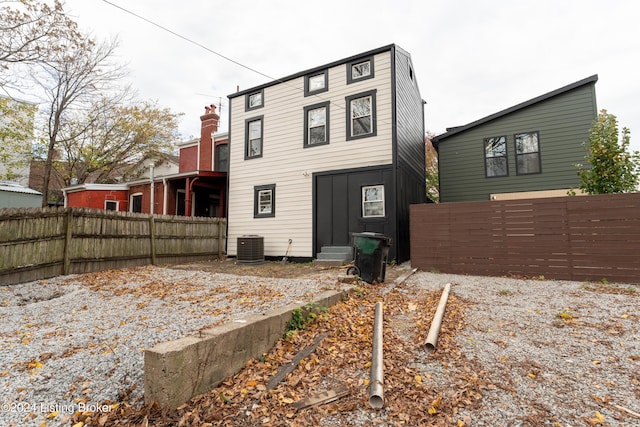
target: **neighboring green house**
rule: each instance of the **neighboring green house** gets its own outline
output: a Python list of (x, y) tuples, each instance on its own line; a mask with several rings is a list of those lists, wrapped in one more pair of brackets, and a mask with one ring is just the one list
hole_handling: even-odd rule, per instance
[(451, 128), (432, 140), (438, 154), (440, 189), (440, 202), (487, 200), (544, 196), (565, 195), (569, 189), (578, 188), (580, 182), (574, 164), (584, 162), (585, 151), (582, 144), (588, 139), (589, 132), (597, 115), (595, 87), (598, 77), (594, 75), (587, 78), (460, 127)]

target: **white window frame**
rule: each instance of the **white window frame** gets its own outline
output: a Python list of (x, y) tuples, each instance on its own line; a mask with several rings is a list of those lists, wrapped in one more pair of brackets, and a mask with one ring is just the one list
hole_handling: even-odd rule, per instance
[[(369, 137), (377, 135), (376, 98), (377, 89), (349, 96), (345, 98), (346, 103), (347, 127), (346, 139), (350, 140)], [(369, 106), (369, 114), (356, 116), (354, 110), (354, 104), (360, 100), (368, 100)], [(358, 120), (364, 118), (369, 118), (369, 127), (367, 132), (357, 134), (353, 133), (355, 128), (354, 123)]]
[[(330, 103), (327, 102), (304, 107), (304, 111), (305, 115), (304, 120), (305, 127), (304, 144), (304, 148), (308, 147), (329, 144), (329, 109)], [(320, 110), (324, 110), (324, 123), (318, 126), (312, 127), (310, 117), (311, 113)], [(324, 141), (312, 142), (311, 133), (311, 129), (324, 127)]]
[(134, 204), (133, 201), (135, 197), (140, 197), (141, 200), (140, 205), (140, 209), (141, 209), (139, 213), (141, 213), (143, 209), (142, 208), (142, 204), (143, 194), (142, 192), (138, 192), (130, 195), (130, 207), (129, 211), (135, 213), (135, 211), (133, 209)]
[(246, 98), (245, 111), (253, 110), (264, 107), (264, 90), (258, 90), (258, 91), (247, 93)]
[[(119, 209), (119, 201), (115, 200), (105, 200), (104, 206), (104, 210), (109, 210), (118, 211)], [(115, 204), (115, 209), (107, 209), (107, 205), (110, 204)]]
[[(362, 218), (378, 218), (385, 217), (386, 212), (385, 209), (385, 200), (384, 185), (362, 186)], [(369, 192), (366, 190), (372, 190), (372, 188), (379, 191), (380, 198), (373, 200), (368, 200), (367, 197)], [(382, 209), (382, 214), (370, 214), (371, 210), (371, 206), (375, 204), (376, 206), (381, 205)]]
[[(268, 184), (270, 185), (254, 186), (254, 218), (260, 218), (275, 217), (276, 206), (275, 203), (275, 194), (276, 184)], [(268, 195), (268, 202), (263, 203), (263, 196)]]
[[(245, 160), (249, 159), (262, 157), (263, 153), (264, 144), (263, 143), (264, 127), (264, 123), (263, 116), (259, 116), (246, 120), (246, 124), (245, 149)], [(251, 138), (251, 127), (253, 123), (260, 123), (260, 134), (258, 138)], [(255, 154), (251, 153), (252, 142), (256, 142), (257, 140), (259, 144), (259, 153)]]

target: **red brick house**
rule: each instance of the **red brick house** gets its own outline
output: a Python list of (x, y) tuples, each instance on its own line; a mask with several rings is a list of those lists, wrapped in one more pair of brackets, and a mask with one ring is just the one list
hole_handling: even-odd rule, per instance
[(118, 184), (85, 184), (63, 188), (65, 206), (172, 215), (222, 217), (226, 216), (228, 156), (228, 133), (216, 134), (220, 117), (215, 112), (215, 105), (205, 107), (205, 113), (201, 118), (201, 138), (179, 143), (179, 164), (177, 173), (156, 176), (152, 167), (148, 179)]

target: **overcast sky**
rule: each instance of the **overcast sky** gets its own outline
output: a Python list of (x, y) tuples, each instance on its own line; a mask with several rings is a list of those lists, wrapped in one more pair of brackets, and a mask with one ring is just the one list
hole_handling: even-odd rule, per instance
[[(180, 130), (184, 139), (199, 135), (200, 119), (205, 105), (222, 103), (222, 131), (227, 129), (228, 95), (279, 78), (393, 43), (411, 54), (421, 94), (426, 103), (425, 122), (427, 131), (440, 134), (448, 127), (463, 125), (597, 73), (596, 93), (598, 109), (606, 109), (617, 116), (620, 125), (631, 129), (632, 149), (640, 149), (640, 3), (635, 0), (521, 0), (517, 1), (479, 0), (376, 0), (349, 2), (342, 0), (307, 1), (297, 0), (66, 0), (66, 10), (84, 30), (101, 39), (117, 36), (120, 40), (119, 55), (130, 71), (131, 82), (141, 99), (157, 100), (161, 106), (183, 113)], [(200, 47), (122, 10), (130, 11), (206, 48)]]

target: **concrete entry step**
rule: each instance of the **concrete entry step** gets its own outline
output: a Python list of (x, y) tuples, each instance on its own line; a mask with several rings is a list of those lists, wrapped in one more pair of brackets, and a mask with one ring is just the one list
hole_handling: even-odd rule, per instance
[(353, 258), (353, 248), (350, 246), (337, 245), (335, 246), (323, 246), (320, 253), (318, 253), (316, 258), (313, 262), (314, 265), (337, 266), (348, 264)]

